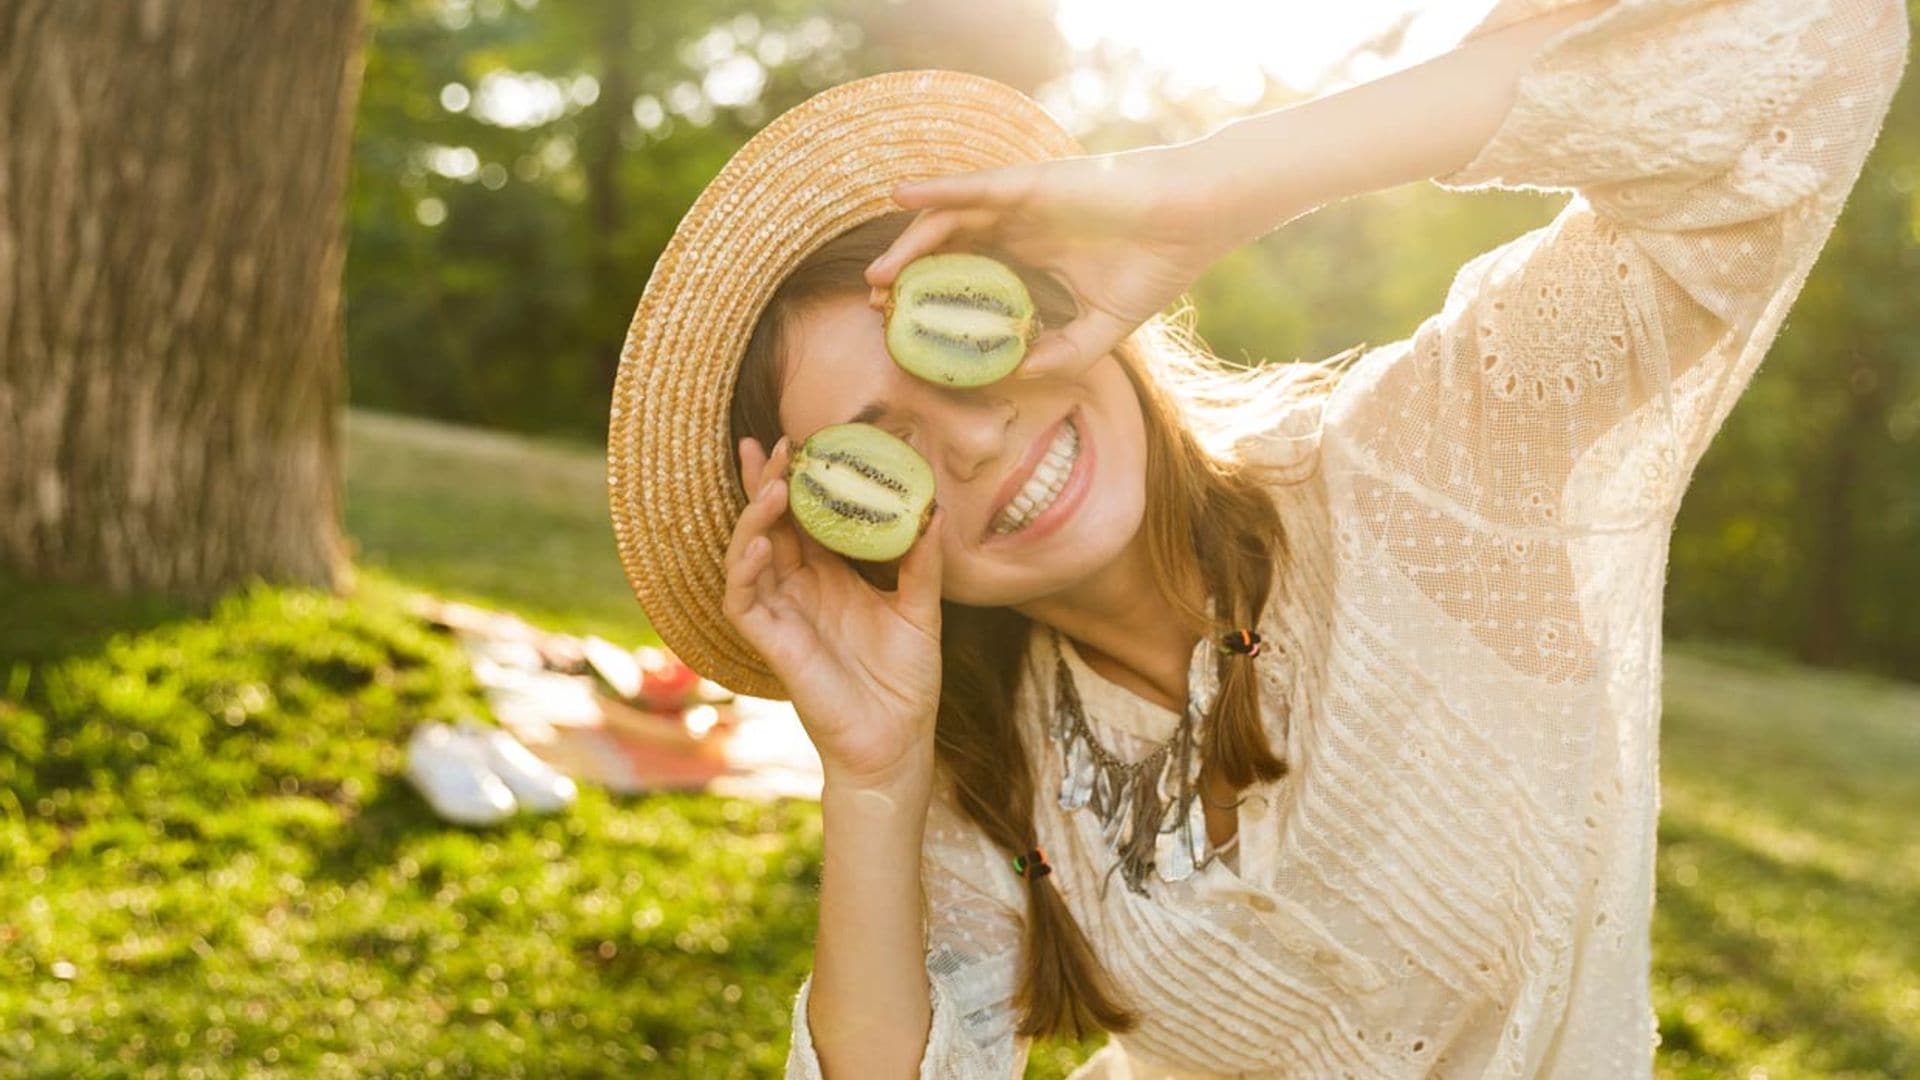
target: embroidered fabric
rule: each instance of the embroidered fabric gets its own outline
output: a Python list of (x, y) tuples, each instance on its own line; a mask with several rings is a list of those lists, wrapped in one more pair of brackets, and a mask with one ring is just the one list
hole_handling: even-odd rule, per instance
[[(1446, 188), (1529, 187), (1573, 192), (1556, 220), (1465, 264), (1440, 310), (1406, 339), (1368, 351), (1325, 398), (1277, 403), (1272, 431), (1238, 450), (1269, 467), (1290, 554), (1257, 631), (1290, 660), (1259, 672), (1272, 736), (1293, 770), (1242, 803), (1235, 853), (1176, 883), (1148, 877), (1146, 895), (1098, 888), (1110, 861), (1096, 822), (1057, 808), (1061, 761), (1043, 731), (1052, 695), (1051, 658), (1039, 633), (1017, 704), (1039, 780), (1036, 823), (1061, 893), (1143, 1024), (1113, 1041), (1079, 1077), (1329, 1076), (1649, 1076), (1655, 1027), (1648, 997), (1663, 582), (1672, 519), (1699, 457), (1755, 371), (1826, 238), (1880, 126), (1905, 62), (1909, 29), (1900, 0), (1621, 0), (1549, 40), (1521, 79), (1513, 109), (1472, 163), (1435, 181)], [(1013, 1028), (1025, 894), (998, 851), (937, 794), (923, 854), (933, 1019), (922, 1077), (1019, 1076), (1029, 1049)], [(1178, 716), (1105, 680), (1068, 651), (1073, 677), (1108, 749), (1136, 757), (1167, 736)], [(821, 1076), (804, 1021), (808, 979), (796, 1000), (790, 1078)], [(1572, 0), (1505, 0), (1476, 27), (1477, 34)]]

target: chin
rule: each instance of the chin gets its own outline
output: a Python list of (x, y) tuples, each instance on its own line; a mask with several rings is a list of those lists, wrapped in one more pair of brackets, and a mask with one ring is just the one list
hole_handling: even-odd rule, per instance
[(948, 600), (972, 606), (1010, 607), (1058, 594), (1098, 574), (1130, 548), (1143, 524), (1146, 499), (1145, 427), (1137, 398), (1118, 361), (1110, 358), (1096, 366), (1071, 397), (1077, 401), (1090, 474), (1070, 515), (1053, 526), (1016, 543), (966, 543), (945, 552), (943, 593)]
[(1097, 574), (1126, 550), (1140, 530), (1144, 517), (1144, 488), (1128, 493), (1098, 492), (1065, 527), (1025, 553), (986, 553), (976, 550), (948, 554), (945, 564), (944, 598), (964, 605), (986, 607), (1012, 607), (1059, 593)]

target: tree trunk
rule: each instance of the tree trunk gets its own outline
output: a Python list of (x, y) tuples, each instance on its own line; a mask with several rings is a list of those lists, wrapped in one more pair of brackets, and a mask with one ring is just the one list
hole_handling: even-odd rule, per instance
[(625, 149), (623, 134), (632, 124), (631, 111), (636, 92), (633, 72), (633, 6), (618, 1), (607, 6), (599, 34), (601, 94), (586, 116), (582, 152), (589, 216), (589, 271), (592, 284), (594, 324), (602, 330), (592, 348), (602, 386), (611, 389), (615, 380), (632, 302), (631, 279), (622, 272), (618, 247), (626, 216), (619, 168)]
[(1875, 439), (1884, 437), (1896, 370), (1879, 349), (1853, 350), (1845, 409), (1830, 436), (1814, 490), (1819, 511), (1809, 576), (1809, 611), (1800, 642), (1800, 656), (1812, 664), (1839, 665), (1855, 660), (1852, 636), (1854, 571), (1856, 549), (1855, 506), (1859, 496), (1861, 461)]
[(361, 63), (363, 0), (113, 0), (7, 0), (0, 9), (0, 348), (0, 564), (32, 580), (85, 582), (206, 600), (252, 577), (337, 588), (349, 574), (339, 523), (339, 421), (344, 392), (340, 298), (346, 156)]

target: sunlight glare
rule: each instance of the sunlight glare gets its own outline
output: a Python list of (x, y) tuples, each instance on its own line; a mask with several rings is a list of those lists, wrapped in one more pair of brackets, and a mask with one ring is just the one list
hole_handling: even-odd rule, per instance
[[(1251, 105), (1259, 99), (1265, 87), (1262, 71), (1300, 92), (1328, 89), (1324, 84), (1348, 55), (1410, 14), (1413, 18), (1396, 54), (1354, 68), (1365, 79), (1429, 58), (1456, 41), (1490, 5), (1491, 0), (1343, 0), (1335, 4), (1241, 0), (1186, 0), (1174, 5), (1146, 0), (1056, 0), (1055, 21), (1068, 44), (1084, 58), (1104, 47), (1135, 56), (1165, 74), (1170, 92), (1210, 90), (1232, 105)], [(1118, 113), (1135, 120), (1151, 109), (1135, 85), (1119, 90)], [(1082, 80), (1069, 93), (1074, 105), (1085, 109), (1096, 87)]]

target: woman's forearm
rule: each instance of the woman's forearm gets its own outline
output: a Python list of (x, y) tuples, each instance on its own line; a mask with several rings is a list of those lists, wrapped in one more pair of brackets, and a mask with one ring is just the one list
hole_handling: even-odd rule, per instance
[(930, 745), (923, 764), (887, 788), (854, 788), (835, 783), (831, 775), (822, 792), (823, 864), (819, 918), (807, 1023), (826, 1078), (914, 1077), (924, 1053), (932, 1014), (925, 967), (925, 926), (920, 868), (933, 765)]
[(1558, 31), (1606, 8), (1611, 0), (1559, 9), (1500, 29), (1411, 68), (1307, 102), (1244, 118), (1175, 149), (1188, 159), (1187, 175), (1203, 176), (1215, 214), (1224, 207), (1239, 242), (1255, 239), (1300, 215), (1347, 197), (1449, 173), (1468, 164), (1492, 136), (1512, 105), (1515, 85), (1534, 53)]

